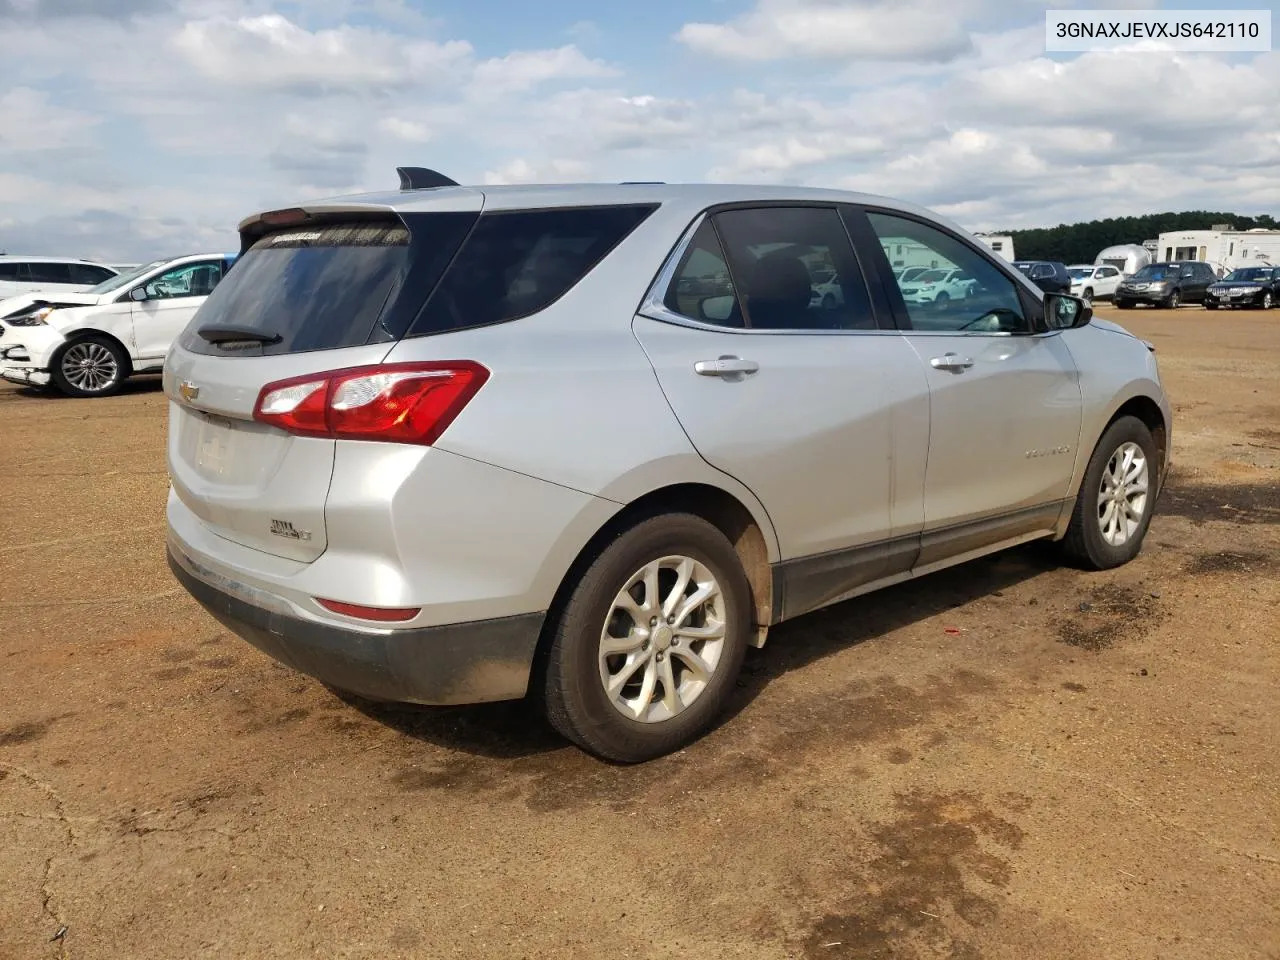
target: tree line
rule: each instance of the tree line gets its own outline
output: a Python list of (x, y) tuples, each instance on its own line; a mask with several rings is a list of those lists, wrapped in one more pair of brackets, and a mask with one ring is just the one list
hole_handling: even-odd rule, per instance
[(1015, 253), (1019, 259), (1055, 260), (1067, 263), (1092, 263), (1099, 252), (1107, 246), (1131, 243), (1139, 244), (1164, 232), (1207, 229), (1223, 224), (1230, 224), (1234, 229), (1245, 230), (1256, 228), (1277, 229), (1280, 225), (1270, 214), (1254, 217), (1222, 212), (1191, 211), (1178, 213), (1170, 212), (1134, 217), (1111, 218), (1045, 228), (1005, 231), (1013, 237)]

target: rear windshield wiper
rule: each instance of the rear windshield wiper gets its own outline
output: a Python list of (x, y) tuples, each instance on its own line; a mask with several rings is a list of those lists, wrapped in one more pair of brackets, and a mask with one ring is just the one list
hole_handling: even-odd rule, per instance
[(221, 344), (235, 342), (254, 342), (266, 345), (276, 344), (282, 341), (282, 336), (271, 331), (242, 325), (226, 324), (207, 324), (197, 330), (197, 335), (211, 344)]

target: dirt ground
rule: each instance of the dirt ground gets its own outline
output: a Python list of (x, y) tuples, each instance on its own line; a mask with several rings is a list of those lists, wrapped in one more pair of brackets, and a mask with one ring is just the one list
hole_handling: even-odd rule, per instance
[(733, 714), (718, 731), (676, 756), (631, 769), (600, 764), (558, 741), (524, 706), (394, 711), (345, 700), (230, 637), (175, 586), (163, 561), (164, 399), (153, 381), (106, 401), (72, 401), (0, 386), (0, 852), (0, 958), (370, 957), (995, 958), (1280, 958), (1280, 314), (1183, 311), (1114, 314), (1155, 344), (1175, 406), (1175, 472), (1140, 559), (1116, 572), (1091, 575), (1057, 567), (1043, 548), (1015, 550), (786, 624), (749, 661)]

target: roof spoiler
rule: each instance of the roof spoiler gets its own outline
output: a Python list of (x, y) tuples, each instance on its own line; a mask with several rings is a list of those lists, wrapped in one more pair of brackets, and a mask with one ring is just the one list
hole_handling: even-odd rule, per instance
[(400, 181), (400, 189), (404, 191), (452, 186), (460, 186), (457, 182), (432, 169), (419, 167), (397, 167), (397, 171)]

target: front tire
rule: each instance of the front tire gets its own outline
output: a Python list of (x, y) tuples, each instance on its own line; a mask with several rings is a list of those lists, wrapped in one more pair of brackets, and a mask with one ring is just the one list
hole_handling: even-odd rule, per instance
[(1118, 419), (1106, 430), (1097, 445), (1085, 473), (1062, 547), (1067, 559), (1084, 569), (1103, 570), (1127, 563), (1138, 554), (1151, 521), (1159, 473), (1158, 451), (1148, 427), (1135, 417), (1125, 416)]
[(625, 763), (645, 761), (677, 750), (708, 730), (725, 707), (740, 671), (753, 619), (749, 584), (733, 546), (717, 528), (693, 514), (675, 513), (646, 518), (617, 537), (593, 561), (574, 588), (553, 629), (541, 691), (548, 720), (556, 730), (583, 749), (606, 760)]
[(1086, 301), (1091, 303), (1094, 298), (1094, 290), (1091, 288), (1086, 288), (1082, 294), (1082, 298)]
[(1114, 299), (1114, 305), (1119, 309), (1126, 310), (1131, 308), (1133, 304), (1129, 301), (1118, 299)]
[(1270, 291), (1266, 291), (1263, 295), (1261, 303), (1261, 309), (1268, 310), (1272, 308), (1274, 304), (1273, 296)]
[(84, 398), (109, 396), (117, 392), (131, 371), (128, 356), (118, 343), (108, 337), (91, 334), (72, 341), (60, 349), (54, 356), (51, 366), (51, 380), (60, 391), (71, 397)]
[(1180, 291), (1174, 290), (1165, 301), (1164, 305), (1166, 309), (1175, 310), (1181, 305)]

